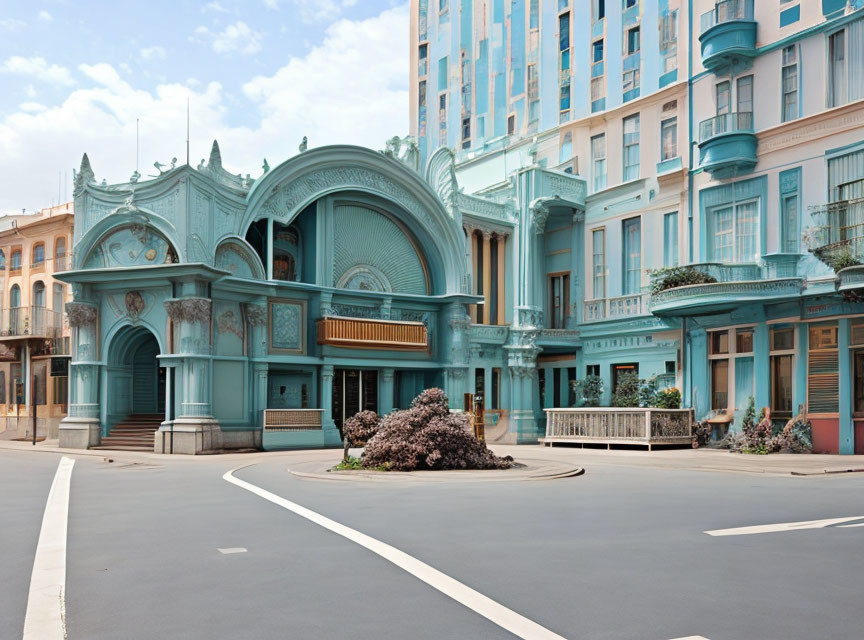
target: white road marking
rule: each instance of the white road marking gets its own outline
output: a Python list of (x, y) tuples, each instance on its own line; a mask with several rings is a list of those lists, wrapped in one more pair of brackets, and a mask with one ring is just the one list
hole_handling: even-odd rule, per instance
[[(703, 532), (712, 536), (729, 536), (792, 531), (799, 530), (824, 528), (842, 523), (864, 519), (864, 515), (855, 517), (850, 517), (819, 520), (762, 525), (707, 531)], [(864, 526), (864, 522), (862, 525), (845, 525), (848, 526)]]
[(864, 527), (864, 522), (860, 523), (851, 524), (843, 525), (838, 525), (838, 528), (847, 528)]
[(482, 594), (396, 548), (332, 520), (313, 511), (252, 484), (236, 478), (233, 473), (244, 467), (238, 467), (224, 474), (223, 479), (261, 497), (364, 547), (404, 570), (444, 594), (519, 637), (532, 640), (565, 640), (563, 637), (524, 617)]
[(689, 636), (684, 638), (672, 639), (675, 640), (709, 640), (709, 639), (702, 636)]
[(67, 527), (71, 477), (74, 460), (63, 456), (60, 462), (49, 493), (36, 550), (29, 591), (23, 634), (23, 640), (62, 640), (66, 639), (65, 616), (65, 590)]
[(218, 548), (218, 551), (223, 554), (229, 554), (246, 553), (248, 550), (245, 548), (239, 547), (234, 548)]

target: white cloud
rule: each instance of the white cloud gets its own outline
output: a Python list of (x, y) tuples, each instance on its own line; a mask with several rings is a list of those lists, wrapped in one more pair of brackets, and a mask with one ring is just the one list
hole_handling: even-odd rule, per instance
[(46, 111), (47, 107), (41, 103), (33, 102), (26, 102), (19, 105), (19, 110), (30, 113)]
[(47, 10), (40, 10), (38, 16), (40, 20), (48, 22), (52, 22), (54, 18), (53, 17)]
[(156, 45), (156, 46), (141, 48), (139, 52), (141, 57), (145, 61), (161, 60), (167, 58), (167, 53), (164, 47)]
[(5, 60), (0, 70), (5, 73), (17, 75), (23, 75), (46, 83), (60, 85), (73, 85), (74, 81), (68, 69), (56, 64), (48, 64), (44, 58), (38, 57), (27, 58), (20, 56), (13, 56)]
[[(312, 147), (338, 143), (355, 144), (381, 149), (388, 137), (406, 132), (408, 121), (407, 5), (363, 21), (342, 20), (328, 27), (324, 40), (302, 57), (293, 58), (271, 75), (251, 78), (244, 86), (239, 106), (217, 82), (159, 84), (154, 91), (135, 88), (129, 75), (121, 77), (114, 66), (104, 63), (77, 67), (85, 80), (60, 103), (40, 110), (33, 104), (0, 118), (0, 172), (14, 188), (0, 189), (0, 210), (43, 207), (56, 195), (57, 171), (68, 171), (79, 164), (82, 153), (87, 152), (99, 180), (105, 177), (111, 183), (127, 180), (135, 168), (135, 120), (140, 117), (141, 173), (151, 174), (154, 160), (167, 161), (174, 156), (185, 160), (186, 105), (187, 95), (191, 101), (192, 165), (208, 155), (213, 138), (219, 139), (225, 164), (233, 173), (259, 175), (263, 156), (274, 166), (295, 154), (301, 138), (306, 134)], [(228, 117), (229, 109), (248, 112), (246, 123), (238, 126)], [(252, 101), (251, 108), (242, 97)]]
[(196, 27), (195, 35), (201, 39), (209, 42), (215, 52), (225, 55), (236, 53), (244, 55), (250, 55), (260, 51), (262, 34), (252, 29), (242, 20), (228, 26), (221, 32), (214, 32), (203, 26)]
[[(291, 4), (298, 10), (303, 21), (308, 23), (313, 22), (324, 22), (334, 20), (341, 16), (343, 8), (356, 5), (357, 0), (290, 0)], [(275, 4), (275, 0), (264, 0)]]
[(208, 3), (202, 8), (202, 12), (211, 11), (221, 13), (227, 13), (230, 11), (222, 5), (217, 1), (213, 1)]
[(0, 28), (10, 31), (18, 31), (26, 26), (25, 22), (17, 19), (11, 18), (7, 18), (5, 19), (0, 19)]

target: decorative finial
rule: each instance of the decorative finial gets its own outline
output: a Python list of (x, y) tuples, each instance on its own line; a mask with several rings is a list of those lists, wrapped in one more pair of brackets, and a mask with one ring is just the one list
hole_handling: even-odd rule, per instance
[(263, 173), (268, 173), (270, 169), (270, 166), (266, 158), (266, 156), (263, 161), (262, 170), (263, 168)]
[(304, 136), (300, 145), (299, 146), (299, 150), (301, 153), (305, 152), (308, 148), (308, 140), (307, 136)]
[(141, 176), (141, 175), (136, 169), (131, 176), (129, 180), (129, 182), (133, 184), (137, 183)]
[(107, 179), (105, 178), (103, 178), (99, 186), (106, 187), (108, 186)]
[(177, 162), (177, 158), (175, 157), (173, 157), (171, 161), (170, 168), (172, 170), (177, 167), (176, 166)]
[(205, 168), (205, 160), (203, 157), (197, 167), (198, 172), (199, 171), (203, 171)]
[(210, 159), (209, 157), (208, 167), (211, 171), (217, 168), (221, 168), (222, 164), (221, 159), (221, 152), (217, 141), (214, 140), (211, 148)]
[(81, 188), (86, 185), (95, 181), (95, 175), (93, 171), (87, 154), (85, 152), (82, 157), (80, 168), (76, 174), (73, 169), (73, 175), (75, 187), (76, 190)]

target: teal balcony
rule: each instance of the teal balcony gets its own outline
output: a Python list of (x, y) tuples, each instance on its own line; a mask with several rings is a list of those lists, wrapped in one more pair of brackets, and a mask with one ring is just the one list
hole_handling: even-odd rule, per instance
[(724, 312), (753, 303), (773, 302), (797, 298), (801, 293), (804, 283), (803, 279), (795, 275), (795, 267), (785, 271), (788, 277), (777, 277), (776, 266), (766, 260), (766, 265), (750, 264), (728, 264), (710, 263), (694, 264), (692, 267), (716, 279), (714, 283), (695, 284), (671, 288), (652, 295), (649, 304), (650, 312), (660, 316), (694, 316)]
[(700, 166), (717, 180), (747, 173), (753, 170), (757, 162), (757, 149), (758, 143), (753, 126), (753, 112), (736, 112), (719, 115), (701, 122), (699, 128), (700, 134), (699, 138)]
[(836, 186), (830, 203), (815, 207), (810, 211), (815, 225), (807, 231), (805, 240), (811, 252), (828, 265), (838, 271), (846, 267), (864, 263), (864, 180), (858, 180)]
[(756, 42), (757, 24), (754, 19), (753, 0), (719, 0), (713, 9), (701, 16), (701, 32), (699, 38), (701, 45), (702, 64), (706, 69), (714, 71), (730, 69), (740, 70), (749, 66), (756, 54)]

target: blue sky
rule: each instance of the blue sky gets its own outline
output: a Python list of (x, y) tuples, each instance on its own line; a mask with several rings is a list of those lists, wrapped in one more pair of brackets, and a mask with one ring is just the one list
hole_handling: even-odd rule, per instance
[(246, 0), (119, 2), (47, 0), (30, 3), (0, 0), (0, 175), (4, 176), (0, 205), (2, 212), (48, 206), (58, 200), (58, 180), (70, 188), (60, 187), (60, 196), (71, 192), (71, 171), (86, 150), (99, 180), (124, 181), (135, 168), (135, 121), (140, 118), (141, 138), (140, 167), (146, 176), (155, 161), (185, 160), (185, 104), (188, 96), (192, 113), (192, 164), (206, 156), (213, 138), (219, 138), (225, 163), (233, 170), (257, 175), (265, 155), (272, 166), (295, 154), (301, 137), (308, 135), (310, 146), (343, 142), (382, 148), (386, 137), (408, 133), (408, 13), (406, 0)]

